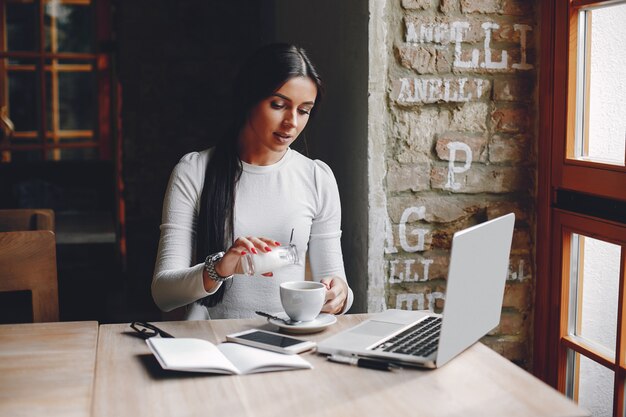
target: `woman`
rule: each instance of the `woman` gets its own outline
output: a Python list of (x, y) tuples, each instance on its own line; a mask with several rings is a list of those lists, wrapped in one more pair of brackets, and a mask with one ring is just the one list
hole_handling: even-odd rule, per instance
[[(186, 319), (235, 318), (253, 317), (255, 311), (277, 312), (282, 310), (279, 297), (279, 285), (283, 282), (304, 279), (304, 261), (308, 252), (314, 279), (326, 284), (326, 301), (321, 311), (334, 314), (343, 313), (352, 305), (353, 295), (346, 282), (340, 243), (341, 212), (337, 184), (330, 168), (319, 160), (313, 161), (289, 148), (303, 130), (319, 102), (323, 89), (320, 78), (303, 49), (288, 44), (273, 44), (258, 50), (243, 66), (235, 82), (233, 125), (213, 149), (186, 154), (173, 170), (164, 201), (161, 235), (152, 286), (153, 299), (164, 312), (187, 305)], [(241, 276), (240, 258), (248, 252), (253, 256), (289, 241), (293, 229), (293, 243), (298, 247), (299, 263), (259, 276)]]

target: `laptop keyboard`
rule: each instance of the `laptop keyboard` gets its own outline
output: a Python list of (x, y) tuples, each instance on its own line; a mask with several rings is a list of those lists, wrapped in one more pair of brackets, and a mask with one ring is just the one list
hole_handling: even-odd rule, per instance
[(431, 316), (413, 326), (401, 333), (389, 339), (377, 346), (373, 348), (373, 350), (418, 356), (427, 356), (434, 352), (437, 348), (440, 334), (442, 318)]

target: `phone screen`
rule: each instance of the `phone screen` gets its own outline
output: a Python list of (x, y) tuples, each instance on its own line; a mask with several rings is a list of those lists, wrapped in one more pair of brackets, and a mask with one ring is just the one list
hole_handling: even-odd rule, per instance
[(238, 338), (257, 342), (269, 345), (283, 347), (287, 347), (303, 343), (303, 341), (288, 337), (271, 334), (260, 332), (254, 332), (246, 334), (237, 336)]

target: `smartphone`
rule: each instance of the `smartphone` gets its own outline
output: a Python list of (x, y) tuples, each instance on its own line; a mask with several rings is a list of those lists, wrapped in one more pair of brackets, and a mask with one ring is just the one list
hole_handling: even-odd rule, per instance
[(285, 354), (296, 354), (315, 348), (317, 343), (280, 334), (258, 329), (251, 329), (242, 332), (226, 335), (226, 340), (232, 342), (268, 350)]

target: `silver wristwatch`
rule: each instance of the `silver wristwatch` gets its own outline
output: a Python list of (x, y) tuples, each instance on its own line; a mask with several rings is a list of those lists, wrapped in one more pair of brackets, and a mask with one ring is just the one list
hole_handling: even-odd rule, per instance
[(209, 278), (217, 282), (223, 282), (232, 278), (233, 274), (225, 277), (220, 276), (215, 269), (215, 264), (219, 262), (223, 257), (225, 253), (224, 251), (209, 255), (208, 255), (205, 260), (204, 268), (207, 272)]

